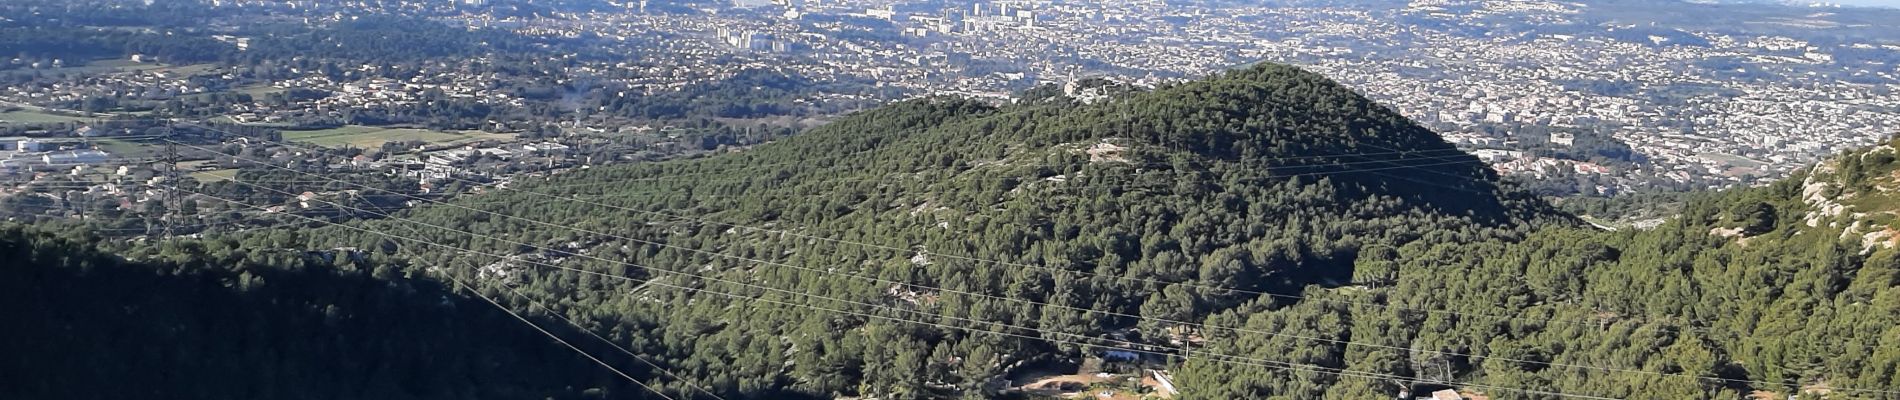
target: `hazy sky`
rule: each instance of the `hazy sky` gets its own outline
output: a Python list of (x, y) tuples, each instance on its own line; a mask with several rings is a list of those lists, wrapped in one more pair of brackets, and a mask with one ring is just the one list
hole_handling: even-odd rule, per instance
[(1828, 2), (1849, 5), (1868, 6), (1891, 7), (1900, 8), (1900, 0), (1833, 0)]

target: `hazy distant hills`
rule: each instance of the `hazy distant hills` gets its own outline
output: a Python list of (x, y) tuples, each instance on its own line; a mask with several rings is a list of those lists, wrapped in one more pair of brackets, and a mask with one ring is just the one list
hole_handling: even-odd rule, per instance
[(1689, 2), (1696, 3), (1735, 4), (1769, 4), (1799, 7), (1826, 8), (1854, 7), (1893, 8), (1900, 7), (1900, 3), (1889, 0), (1847, 0), (1825, 1), (1779, 0), (1695, 0)]

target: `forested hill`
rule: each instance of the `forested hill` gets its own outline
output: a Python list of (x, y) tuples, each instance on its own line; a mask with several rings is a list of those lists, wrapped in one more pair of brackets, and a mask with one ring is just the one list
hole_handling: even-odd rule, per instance
[[(97, 238), (11, 225), (0, 228), (0, 318), (11, 323), (0, 335), (0, 399), (456, 399), (501, 398), (566, 399), (637, 398), (646, 392), (555, 343), (484, 301), (449, 293), (442, 283), (400, 277), (395, 266), (376, 267), (366, 260), (335, 259), (304, 251), (239, 248), (234, 241), (180, 242), (166, 251), (165, 261), (132, 262), (94, 250)], [(544, 317), (529, 317), (541, 325), (597, 352), (612, 348), (582, 341), (582, 334)], [(632, 374), (649, 373), (638, 366), (622, 365)]]
[(1786, 398), (1797, 393), (1804, 399), (1900, 399), (1900, 241), (1900, 167), (1894, 142), (1822, 162), (1806, 172), (1771, 185), (1694, 198), (1677, 217), (1650, 231), (1607, 232), (1579, 229), (1549, 229), (1519, 242), (1494, 242), (1465, 245), (1407, 246), (1390, 256), (1398, 273), (1397, 286), (1387, 290), (1390, 303), (1438, 314), (1352, 310), (1347, 315), (1390, 317), (1355, 319), (1351, 329), (1354, 339), (1402, 346), (1412, 351), (1361, 350), (1360, 368), (1390, 371), (1426, 371), (1436, 362), (1448, 373), (1489, 384), (1619, 398)]
[[(1518, 238), (1540, 225), (1570, 225), (1573, 221), (1500, 186), (1486, 166), (1446, 144), (1431, 132), (1323, 77), (1286, 66), (1268, 65), (1083, 105), (1061, 97), (999, 107), (945, 98), (910, 101), (856, 114), (802, 135), (746, 151), (693, 160), (581, 170), (496, 191), (451, 205), (426, 207), (351, 229), (326, 229), (300, 236), (263, 231), (242, 240), (292, 247), (390, 249), (370, 257), (399, 259), (546, 300), (625, 339), (667, 348), (655, 356), (671, 370), (731, 397), (758, 397), (784, 390), (820, 396), (993, 396), (992, 379), (1026, 370), (1025, 362), (1074, 361), (1101, 356), (1100, 338), (1115, 337), (1166, 346), (1208, 316), (1269, 314), (1296, 301), (1267, 295), (1391, 280), (1390, 268), (1357, 269), (1363, 254), (1421, 243), (1451, 243)], [(627, 281), (551, 270), (549, 265), (610, 273)], [(414, 238), (480, 251), (450, 251), (408, 240)]]

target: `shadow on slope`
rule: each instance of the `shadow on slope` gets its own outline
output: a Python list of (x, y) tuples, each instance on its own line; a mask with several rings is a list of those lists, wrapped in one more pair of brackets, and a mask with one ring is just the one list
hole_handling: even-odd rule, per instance
[[(197, 257), (185, 264), (128, 262), (96, 252), (83, 243), (17, 227), (0, 229), (0, 257), (9, 260), (0, 272), (0, 318), (13, 323), (0, 334), (0, 399), (465, 399), (486, 398), (583, 399), (656, 397), (554, 342), (482, 300), (463, 297), (434, 282), (397, 278), (385, 280), (343, 271), (295, 252), (274, 265), (224, 265)], [(638, 377), (651, 376), (630, 359), (554, 320), (530, 319)]]

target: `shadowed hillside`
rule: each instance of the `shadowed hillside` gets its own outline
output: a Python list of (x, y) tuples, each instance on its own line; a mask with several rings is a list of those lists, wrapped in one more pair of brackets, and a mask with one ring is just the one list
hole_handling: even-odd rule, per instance
[[(235, 249), (212, 243), (189, 243), (179, 249), (220, 256), (181, 256), (178, 262), (129, 262), (93, 251), (86, 243), (14, 225), (0, 228), (0, 284), (0, 317), (15, 324), (0, 332), (0, 375), (0, 399), (301, 399), (642, 398), (645, 392), (482, 301), (450, 293), (439, 283), (406, 279), (383, 269), (370, 276), (366, 262), (329, 263), (313, 254)], [(619, 355), (610, 348), (585, 341), (561, 322), (536, 318), (538, 323), (599, 354)], [(610, 357), (619, 367), (642, 376), (647, 373), (625, 357)]]

